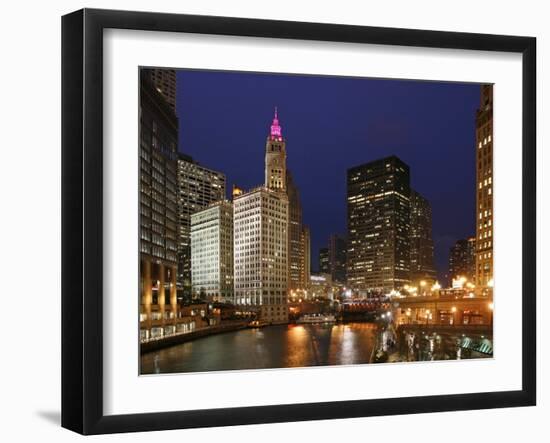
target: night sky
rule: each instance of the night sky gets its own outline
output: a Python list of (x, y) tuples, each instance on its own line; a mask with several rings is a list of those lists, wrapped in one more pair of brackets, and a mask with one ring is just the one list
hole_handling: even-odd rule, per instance
[(203, 166), (224, 172), (227, 178), (228, 197), (233, 183), (245, 189), (263, 184), (265, 143), (273, 116), (274, 106), (278, 107), (280, 124), (287, 143), (287, 167), (291, 170), (300, 193), (304, 221), (311, 229), (312, 270), (317, 270), (319, 248), (326, 246), (331, 233), (346, 234), (346, 171), (350, 167), (395, 154), (410, 166), (411, 186), (431, 202), (433, 214), (433, 237), (435, 245), (435, 264), (441, 281), (447, 271), (449, 247), (458, 239), (475, 234), (475, 112), (479, 103), (480, 85), (472, 84), (270, 74), (196, 71), (180, 70), (177, 77), (177, 111), (180, 126), (179, 151), (191, 156)]

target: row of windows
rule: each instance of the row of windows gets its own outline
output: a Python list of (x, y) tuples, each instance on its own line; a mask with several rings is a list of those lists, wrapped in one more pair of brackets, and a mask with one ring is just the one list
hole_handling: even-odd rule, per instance
[(492, 137), (491, 135), (487, 135), (489, 136), (483, 138), (483, 140), (480, 140), (478, 144), (478, 148), (480, 149), (484, 146), (491, 142), (492, 141)]

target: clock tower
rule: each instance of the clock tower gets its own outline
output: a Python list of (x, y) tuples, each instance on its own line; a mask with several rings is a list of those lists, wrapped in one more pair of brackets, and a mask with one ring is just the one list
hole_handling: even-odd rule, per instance
[(279, 191), (286, 192), (286, 143), (282, 135), (281, 127), (279, 124), (277, 108), (275, 108), (274, 117), (266, 143), (265, 166), (265, 186), (270, 189)]

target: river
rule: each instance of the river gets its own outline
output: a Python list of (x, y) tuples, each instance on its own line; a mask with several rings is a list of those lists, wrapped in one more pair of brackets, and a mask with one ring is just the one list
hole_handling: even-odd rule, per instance
[(325, 324), (268, 326), (260, 329), (247, 329), (210, 336), (145, 354), (141, 358), (141, 374), (175, 373), (274, 368), (303, 367), (309, 366), (363, 364), (369, 362), (373, 348), (376, 344), (377, 327), (372, 323), (349, 323), (345, 324)]

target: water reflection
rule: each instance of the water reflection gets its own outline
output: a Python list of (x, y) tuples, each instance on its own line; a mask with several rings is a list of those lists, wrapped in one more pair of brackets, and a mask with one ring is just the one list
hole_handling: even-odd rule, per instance
[(214, 371), (227, 370), (296, 367), (368, 363), (376, 340), (376, 325), (368, 323), (352, 323), (343, 325), (291, 325), (273, 326), (260, 329), (248, 329), (211, 336), (158, 351), (146, 354), (141, 359), (141, 370), (143, 374)]

